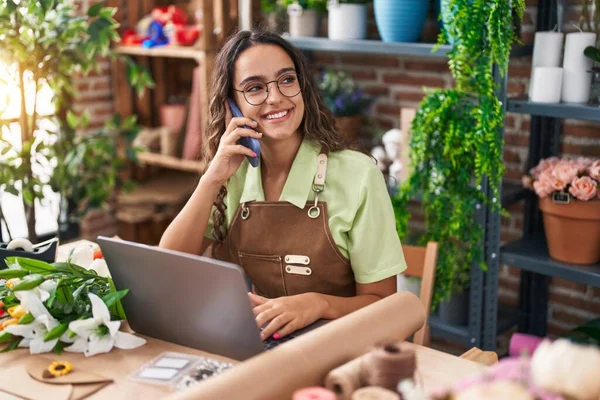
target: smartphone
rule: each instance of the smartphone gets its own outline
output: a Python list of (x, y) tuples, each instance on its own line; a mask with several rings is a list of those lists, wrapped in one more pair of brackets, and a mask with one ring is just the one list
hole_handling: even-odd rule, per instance
[[(260, 148), (260, 143), (257, 139), (250, 137), (241, 137), (237, 143), (240, 144), (252, 150), (258, 156), (254, 157), (247, 156), (248, 160), (252, 166), (256, 168), (259, 164)], [(240, 110), (232, 99), (228, 98), (227, 100), (233, 117), (244, 117)], [(254, 129), (245, 125), (244, 124), (243, 128)]]

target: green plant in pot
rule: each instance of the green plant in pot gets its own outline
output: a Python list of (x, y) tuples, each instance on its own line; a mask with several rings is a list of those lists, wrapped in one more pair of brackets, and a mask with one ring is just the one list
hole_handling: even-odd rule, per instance
[[(21, 96), (21, 108), (19, 120), (21, 143), (16, 146), (5, 143), (0, 158), (3, 166), (0, 170), (0, 187), (6, 192), (22, 196), (26, 215), (29, 239), (33, 242), (37, 241), (35, 229), (36, 221), (34, 203), (44, 198), (42, 188), (49, 183), (38, 171), (47, 169), (55, 163), (59, 165), (73, 148), (78, 146), (74, 129), (67, 124), (67, 110), (71, 110), (76, 93), (73, 77), (85, 75), (99, 68), (98, 60), (102, 57), (127, 63), (127, 76), (130, 83), (140, 94), (144, 88), (154, 85), (149, 72), (135, 63), (128, 57), (117, 54), (111, 50), (111, 45), (120, 40), (117, 30), (119, 25), (114, 18), (116, 8), (104, 7), (102, 2), (93, 4), (84, 15), (77, 14), (70, 0), (22, 0), (18, 2), (11, 0), (0, 0), (0, 37), (2, 41), (0, 48), (0, 62), (6, 65), (13, 74), (2, 78), (11, 82), (19, 88)], [(55, 112), (47, 117), (39, 115), (39, 92), (46, 88), (52, 90)], [(33, 104), (32, 110), (28, 110), (25, 104)], [(58, 126), (57, 130), (50, 130), (48, 126)], [(60, 193), (63, 197), (69, 194)]]
[[(475, 264), (486, 270), (483, 250), (484, 230), (476, 221), (476, 212), (483, 206), (490, 205), (494, 212), (501, 212), (500, 187), (503, 174), (503, 143), (499, 130), (503, 126), (504, 113), (502, 105), (495, 93), (496, 88), (493, 72), (495, 64), (503, 74), (507, 69), (512, 42), (519, 41), (513, 30), (513, 13), (521, 20), (525, 6), (524, 0), (508, 2), (504, 0), (449, 0), (449, 7), (455, 11), (449, 16), (446, 29), (452, 30), (454, 38), (448, 64), (454, 80), (454, 88), (428, 90), (413, 121), (410, 140), (411, 162), (411, 174), (393, 199), (400, 238), (407, 236), (410, 216), (407, 204), (419, 196), (425, 219), (425, 232), (421, 239), (422, 245), (431, 240), (439, 242), (439, 254), (432, 303), (433, 307), (468, 289), (471, 266)], [(489, 195), (478, 189), (485, 178), (489, 186)], [(439, 44), (444, 43), (444, 35), (440, 35)]]
[(279, 4), (286, 9), (289, 17), (289, 34), (294, 37), (303, 36), (319, 36), (322, 17), (326, 12), (327, 6), (327, 0), (279, 0)]
[(321, 73), (318, 80), (318, 88), (323, 99), (326, 105), (332, 112), (335, 117), (338, 130), (350, 141), (354, 141), (356, 138), (363, 119), (364, 114), (372, 103), (372, 99), (366, 96), (361, 88), (360, 89), (347, 71), (337, 71), (330, 69), (324, 69)]

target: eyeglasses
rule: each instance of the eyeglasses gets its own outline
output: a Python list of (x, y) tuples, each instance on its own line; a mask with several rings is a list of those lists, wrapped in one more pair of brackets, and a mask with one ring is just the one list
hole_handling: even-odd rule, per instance
[(269, 95), (269, 84), (275, 82), (276, 82), (279, 92), (286, 97), (293, 97), (301, 93), (302, 85), (300, 77), (297, 73), (286, 73), (276, 80), (267, 82), (258, 81), (250, 82), (241, 90), (234, 89), (235, 91), (243, 93), (245, 100), (251, 105), (257, 106), (263, 104), (267, 99)]

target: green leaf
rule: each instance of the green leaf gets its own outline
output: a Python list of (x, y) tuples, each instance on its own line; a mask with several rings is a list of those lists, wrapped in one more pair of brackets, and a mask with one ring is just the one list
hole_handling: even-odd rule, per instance
[(600, 343), (600, 327), (588, 326), (581, 326), (574, 329), (573, 332), (582, 334), (593, 340), (598, 343)]
[(80, 121), (78, 116), (70, 110), (68, 110), (66, 115), (67, 125), (72, 129), (76, 129), (79, 127)]
[(8, 342), (14, 338), (14, 335), (11, 334), (5, 331), (1, 331), (3, 332), (0, 332), (0, 344), (3, 344)]
[(96, 17), (100, 15), (100, 11), (102, 10), (103, 6), (103, 2), (99, 2), (94, 4), (88, 9), (88, 13), (87, 13), (89, 17)]
[(112, 292), (108, 294), (102, 298), (103, 302), (105, 303), (107, 307), (111, 307), (112, 306), (125, 296), (129, 291), (129, 289), (125, 289), (123, 290), (115, 292)]
[(44, 274), (56, 272), (56, 269), (50, 264), (43, 261), (38, 260), (29, 258), (20, 257), (16, 257), (16, 260), (21, 268), (30, 272), (35, 273)]
[(59, 341), (55, 346), (53, 350), (54, 350), (55, 354), (60, 355), (61, 355), (64, 349), (65, 348), (70, 346), (72, 344)]
[[(121, 303), (120, 298), (118, 298), (115, 303), (109, 307), (109, 309), (113, 314), (117, 315), (119, 319), (124, 320), (128, 319), (127, 318), (125, 312)], [(109, 279), (109, 286), (112, 294), (113, 293), (118, 293), (112, 279)], [(128, 289), (124, 289), (127, 291), (128, 293)], [(124, 295), (120, 297), (122, 298)], [(119, 291), (122, 292), (124, 291)]]
[(11, 290), (14, 292), (21, 291), (30, 290), (37, 287), (45, 281), (45, 277), (40, 277), (35, 279), (25, 280), (20, 282), (14, 286)]
[(12, 342), (2, 350), (1, 349), (0, 353), (6, 353), (13, 350), (18, 347), (18, 346), (23, 339), (24, 338), (20, 337)]
[(29, 323), (33, 322), (35, 318), (33, 316), (29, 311), (28, 313), (24, 315), (19, 319), (18, 324), (23, 325), (29, 324)]
[(5, 270), (0, 270), (0, 279), (4, 279), (21, 278), (25, 276), (29, 275), (29, 272), (25, 270), (21, 269), (3, 269)]
[(46, 342), (55, 339), (60, 338), (63, 334), (63, 333), (67, 331), (69, 323), (67, 322), (63, 322), (48, 332), (47, 333), (44, 337), (44, 341)]

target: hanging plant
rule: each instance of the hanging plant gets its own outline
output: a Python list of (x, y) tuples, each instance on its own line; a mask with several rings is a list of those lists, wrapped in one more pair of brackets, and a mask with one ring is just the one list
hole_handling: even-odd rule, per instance
[[(440, 245), (432, 304), (433, 308), (453, 294), (462, 292), (468, 287), (471, 266), (474, 262), (486, 269), (483, 252), (484, 229), (475, 222), (477, 206), (491, 205), (495, 211), (501, 211), (499, 189), (503, 173), (503, 140), (498, 130), (503, 124), (504, 114), (502, 104), (495, 94), (494, 65), (503, 75), (507, 69), (512, 42), (519, 41), (513, 26), (513, 14), (520, 22), (525, 6), (525, 0), (447, 0), (449, 14), (442, 33), (438, 39), (438, 44), (444, 44), (451, 35), (453, 42), (448, 64), (456, 85), (451, 89), (428, 90), (413, 121), (410, 144), (413, 172), (393, 200), (399, 234), (403, 239), (408, 231), (408, 202), (420, 195), (425, 216), (425, 232), (420, 241), (437, 241)], [(478, 187), (485, 176), (492, 193), (489, 198)]]

